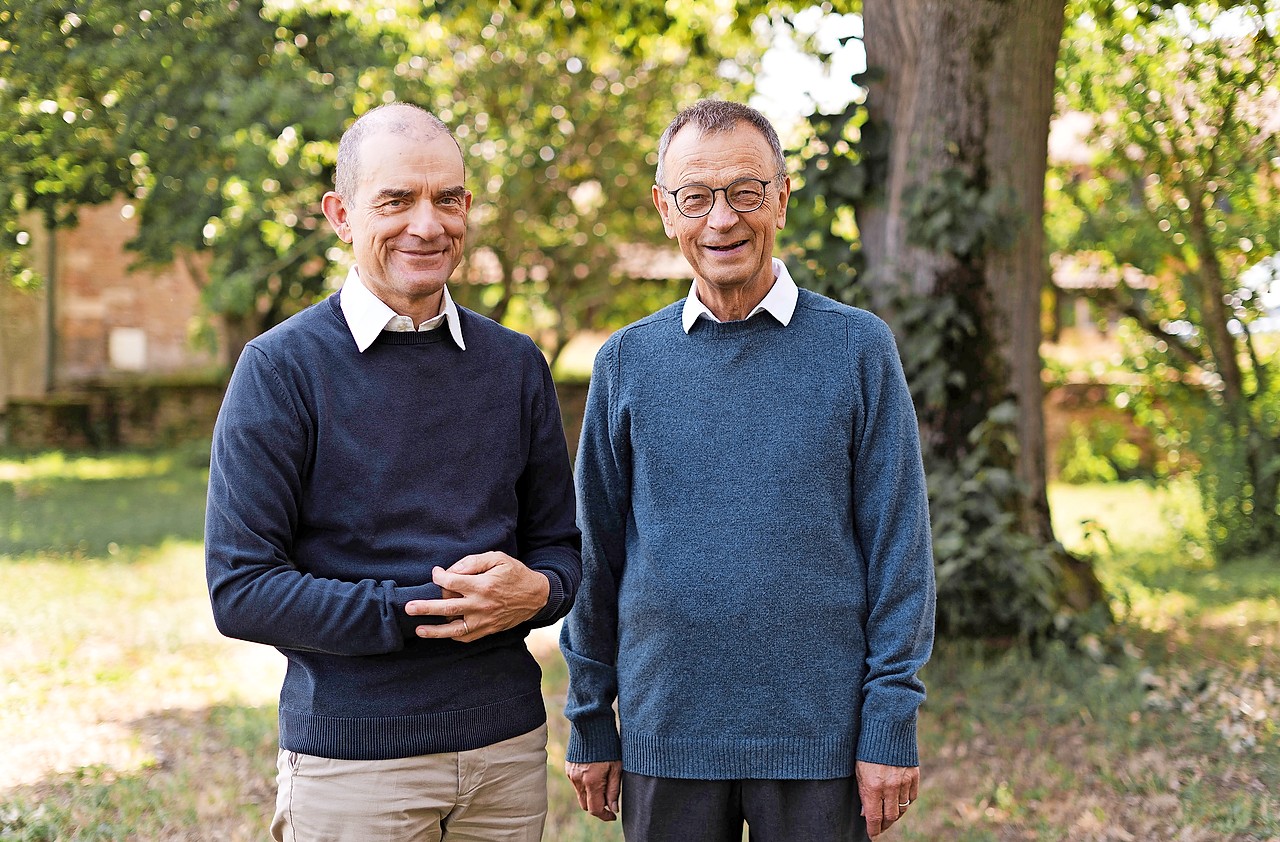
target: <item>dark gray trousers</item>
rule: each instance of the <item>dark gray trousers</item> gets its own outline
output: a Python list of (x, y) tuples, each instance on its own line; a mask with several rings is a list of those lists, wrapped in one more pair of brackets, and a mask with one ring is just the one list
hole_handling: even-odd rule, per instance
[(624, 835), (627, 842), (742, 842), (744, 821), (749, 829), (749, 842), (866, 842), (868, 838), (855, 777), (830, 780), (743, 780), (709, 781), (650, 777), (624, 772), (621, 801)]

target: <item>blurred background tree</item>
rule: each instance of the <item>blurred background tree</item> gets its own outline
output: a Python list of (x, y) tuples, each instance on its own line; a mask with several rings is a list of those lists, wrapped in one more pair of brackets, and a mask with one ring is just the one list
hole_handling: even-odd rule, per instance
[[(1271, 348), (1249, 328), (1261, 314), (1243, 270), (1276, 250), (1275, 13), (1252, 1), (1190, 7), (1135, 0), (845, 0), (820, 4), (821, 13), (860, 13), (867, 67), (854, 102), (814, 113), (795, 131), (792, 169), (796, 182), (784, 246), (800, 283), (884, 314), (894, 327), (921, 418), (930, 484), (943, 627), (948, 633), (1037, 639), (1082, 628), (1081, 618), (1106, 619), (1106, 602), (1090, 565), (1062, 551), (1051, 529), (1047, 501), (1040, 320), (1050, 250), (1102, 252), (1160, 278), (1162, 295), (1125, 305), (1152, 343), (1132, 360), (1150, 378), (1131, 400), (1176, 437), (1179, 427), (1221, 434), (1195, 438), (1222, 553), (1275, 545), (1277, 404)], [(648, 200), (658, 136), (675, 111), (702, 96), (751, 97), (769, 41), (809, 12), (808, 3), (764, 2), (410, 2), (406, 0), (80, 0), (0, 0), (0, 242), (11, 278), (28, 286), (40, 280), (27, 263), (28, 225), (68, 226), (79, 208), (124, 194), (140, 228), (132, 246), (143, 263), (183, 262), (201, 285), (207, 311), (225, 324), (232, 359), (248, 339), (332, 290), (348, 260), (317, 210), (330, 183), (340, 128), (379, 102), (408, 101), (432, 109), (456, 129), (475, 194), (468, 253), (456, 290), (459, 300), (536, 336), (553, 361), (577, 333), (613, 329), (682, 295), (687, 281), (648, 277), (619, 261), (667, 243)], [(1045, 240), (1046, 143), (1057, 83), (1057, 107), (1093, 114), (1097, 161), (1086, 171), (1055, 171)], [(1218, 29), (1226, 6), (1237, 9), (1232, 38)], [(812, 36), (802, 46), (824, 59), (831, 48)]]
[(866, 98), (836, 115), (812, 117), (812, 137), (801, 152), (803, 182), (816, 207), (800, 232), (812, 284), (837, 297), (870, 306), (893, 323), (921, 419), (938, 565), (940, 623), (948, 633), (1037, 639), (1079, 625), (1078, 618), (1105, 604), (1099, 582), (1087, 563), (1066, 553), (1054, 539), (1047, 503), (1039, 319), (1041, 291), (1048, 282), (1041, 211), (1055, 68), (1064, 22), (1064, 0), (933, 2), (929, 0), (865, 0)]
[(1209, 537), (1219, 557), (1231, 559), (1280, 545), (1280, 387), (1276, 382), (1276, 299), (1267, 291), (1275, 281), (1280, 231), (1280, 64), (1275, 43), (1277, 7), (1274, 3), (1201, 4), (1163, 9), (1146, 4), (1119, 2), (1105, 6), (1079, 2), (1066, 38), (1060, 72), (1060, 109), (1086, 115), (1091, 126), (1084, 138), (1093, 163), (1055, 168), (1050, 179), (1051, 230), (1056, 250), (1101, 253), (1113, 266), (1134, 265), (1154, 281), (1154, 290), (1139, 293), (1122, 284), (1099, 293), (1122, 312), (1134, 330), (1128, 353), (1129, 369), (1139, 377), (1123, 398), (1170, 448), (1185, 448), (1198, 457), (1202, 496), (1209, 520)]
[(14, 118), (0, 127), (0, 200), (7, 211), (1, 234), (11, 276), (29, 285), (38, 279), (24, 257), (32, 214), (53, 228), (74, 223), (76, 208), (128, 195), (140, 229), (131, 246), (143, 264), (184, 263), (201, 285), (205, 306), (225, 327), (232, 362), (247, 340), (326, 293), (342, 255), (317, 208), (330, 184), (340, 129), (365, 110), (393, 99), (424, 105), (458, 128), (478, 200), (473, 215), (471, 285), (460, 289), (461, 300), (537, 334), (553, 358), (583, 326), (619, 326), (672, 289), (655, 281), (622, 284), (614, 270), (619, 245), (663, 241), (661, 228), (646, 210), (658, 135), (678, 106), (705, 95), (747, 95), (743, 82), (762, 51), (732, 14), (733, 4), (612, 4), (448, 3), (231, 0), (5, 2), (0, 7), (0, 109)]
[(392, 48), (348, 18), (321, 10), (281, 9), (270, 13), (261, 2), (186, 0), (161, 5), (137, 0), (94, 0), (72, 3), (38, 1), (7, 5), (0, 13), (5, 38), (0, 53), (0, 106), (8, 118), (0, 128), (0, 198), (6, 210), (3, 235), (15, 260), (24, 261), (23, 214), (37, 214), (47, 226), (74, 223), (76, 208), (124, 195), (140, 227), (131, 246), (144, 266), (183, 261), (201, 287), (206, 308), (224, 322), (233, 361), (246, 341), (306, 304), (323, 290), (329, 237), (316, 210), (331, 170), (334, 131), (374, 85), (363, 68), (380, 67), (384, 50)]
[[(1035, 639), (1073, 626), (1101, 601), (1101, 587), (1086, 561), (1064, 553), (1054, 540), (1046, 500), (1040, 310), (1049, 281), (1047, 252), (1164, 240), (1140, 265), (1163, 264), (1166, 273), (1189, 288), (1169, 287), (1165, 305), (1179, 315), (1232, 308), (1211, 335), (1207, 326), (1179, 344), (1153, 337), (1165, 365), (1214, 372), (1208, 379), (1161, 381), (1202, 396), (1179, 407), (1199, 407), (1206, 434), (1197, 444), (1212, 467), (1201, 474), (1220, 554), (1275, 545), (1275, 400), (1264, 352), (1249, 330), (1258, 298), (1237, 277), (1250, 261), (1272, 252), (1275, 228), (1275, 87), (1276, 8), (1244, 1), (1198, 6), (1144, 2), (947, 2), (864, 0), (865, 96), (837, 113), (812, 115), (810, 136), (798, 151), (804, 188), (791, 226), (807, 283), (836, 297), (872, 306), (894, 324), (922, 420), (933, 513), (942, 627), (961, 633), (1006, 633)], [(1091, 140), (1118, 161), (1101, 164), (1077, 207), (1054, 201), (1048, 227), (1056, 233), (1046, 247), (1043, 216), (1047, 134), (1054, 106), (1055, 68), (1065, 92), (1060, 105), (1103, 115), (1103, 89), (1127, 106), (1101, 120)], [(1147, 225), (1127, 222), (1141, 196), (1134, 183), (1162, 190)], [(1171, 83), (1188, 73), (1182, 87), (1157, 93), (1140, 78), (1146, 66)], [(1235, 386), (1218, 372), (1215, 353), (1236, 369)], [(1234, 19), (1235, 42), (1209, 27)], [(1149, 405), (1169, 387), (1135, 389)], [(1177, 58), (1193, 45), (1202, 55), (1190, 61)], [(1166, 427), (1177, 428), (1191, 419), (1174, 415)], [(1161, 315), (1146, 313), (1145, 326), (1160, 325)], [(1162, 166), (1165, 177), (1142, 180)], [(1149, 116), (1161, 101), (1165, 116)]]
[[(419, 67), (420, 85), (429, 80), (432, 100), (422, 103), (458, 127), (476, 197), (471, 216), (470, 252), (474, 257), (457, 288), (460, 302), (536, 335), (553, 364), (570, 339), (583, 330), (613, 330), (679, 296), (670, 279), (638, 277), (618, 270), (618, 262), (629, 250), (666, 242), (650, 198), (658, 137), (677, 109), (703, 96), (748, 97), (745, 83), (763, 48), (734, 22), (733, 4), (597, 3), (514, 3), (506, 1), (450, 7), (420, 23), (407, 15), (397, 18), (404, 38), (429, 67)], [(421, 101), (409, 90), (406, 99)]]

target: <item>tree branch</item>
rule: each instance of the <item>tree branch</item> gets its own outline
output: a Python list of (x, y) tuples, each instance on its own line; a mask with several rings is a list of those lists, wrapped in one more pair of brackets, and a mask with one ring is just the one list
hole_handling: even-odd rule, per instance
[(202, 267), (198, 265), (194, 258), (194, 254), (188, 251), (183, 250), (180, 254), (180, 258), (184, 267), (195, 284), (198, 290), (202, 291), (209, 285), (209, 279), (206, 273)]
[(1248, 324), (1242, 320), (1238, 320), (1242, 329), (1246, 347), (1256, 379), (1255, 390), (1255, 395), (1264, 394), (1270, 391), (1270, 374), (1266, 365), (1260, 358), (1257, 352), (1254, 339)]
[(307, 255), (311, 246), (317, 241), (331, 236), (331, 231), (326, 227), (318, 225), (316, 230), (301, 240), (291, 250), (268, 265), (250, 279), (252, 284), (256, 287), (260, 285), (272, 275), (288, 267)]
[(1180, 338), (1166, 331), (1153, 319), (1132, 302), (1120, 304), (1123, 314), (1135, 320), (1143, 330), (1155, 338), (1165, 342), (1176, 354), (1191, 364), (1200, 368), (1209, 368), (1209, 361), (1195, 349)]

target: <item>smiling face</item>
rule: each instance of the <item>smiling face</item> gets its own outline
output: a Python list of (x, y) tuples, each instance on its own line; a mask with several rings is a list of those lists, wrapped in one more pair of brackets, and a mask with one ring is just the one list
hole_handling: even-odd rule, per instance
[(324, 196), (323, 211), (342, 241), (352, 244), (362, 283), (393, 310), (420, 323), (438, 314), (442, 298), (442, 289), (462, 258), (471, 194), (463, 187), (464, 169), (460, 152), (448, 133), (427, 128), (419, 135), (373, 129), (360, 144), (360, 165), (354, 195), (343, 197), (332, 191)]
[(730, 130), (703, 134), (696, 126), (686, 125), (671, 140), (664, 159), (664, 187), (674, 190), (692, 183), (720, 189), (741, 178), (753, 178), (767, 181), (764, 204), (755, 211), (740, 213), (730, 207), (723, 192), (714, 194), (714, 207), (708, 215), (694, 220), (684, 216), (676, 207), (673, 195), (659, 187), (653, 189), (653, 199), (662, 217), (667, 235), (677, 240), (683, 254), (694, 270), (700, 297), (727, 297), (760, 301), (773, 285), (772, 258), (776, 232), (784, 227), (790, 183), (786, 177), (778, 179), (774, 153), (762, 133), (746, 122), (739, 122)]

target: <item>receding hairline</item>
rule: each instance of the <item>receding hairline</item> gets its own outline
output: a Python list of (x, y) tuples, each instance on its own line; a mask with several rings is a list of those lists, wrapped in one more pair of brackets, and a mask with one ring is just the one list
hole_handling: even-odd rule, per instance
[(744, 104), (730, 101), (707, 99), (701, 100), (679, 112), (660, 137), (658, 148), (658, 160), (655, 175), (655, 183), (665, 188), (665, 157), (674, 138), (687, 129), (695, 129), (698, 138), (731, 131), (743, 125), (749, 126), (757, 132), (770, 148), (779, 176), (785, 172), (785, 157), (778, 134), (769, 120), (760, 111)]
[(448, 128), (440, 118), (421, 107), (407, 103), (394, 102), (373, 108), (359, 117), (348, 130), (349, 132), (361, 127), (366, 134), (373, 134), (379, 132), (416, 135), (420, 132), (423, 140), (432, 140), (440, 134), (448, 132)]
[(396, 135), (430, 144), (442, 135), (449, 136), (462, 159), (461, 147), (445, 123), (438, 117), (425, 109), (409, 103), (394, 102), (373, 108), (355, 120), (340, 138), (335, 175), (335, 192), (347, 202), (354, 198), (359, 183), (363, 146), (370, 138), (385, 134)]

